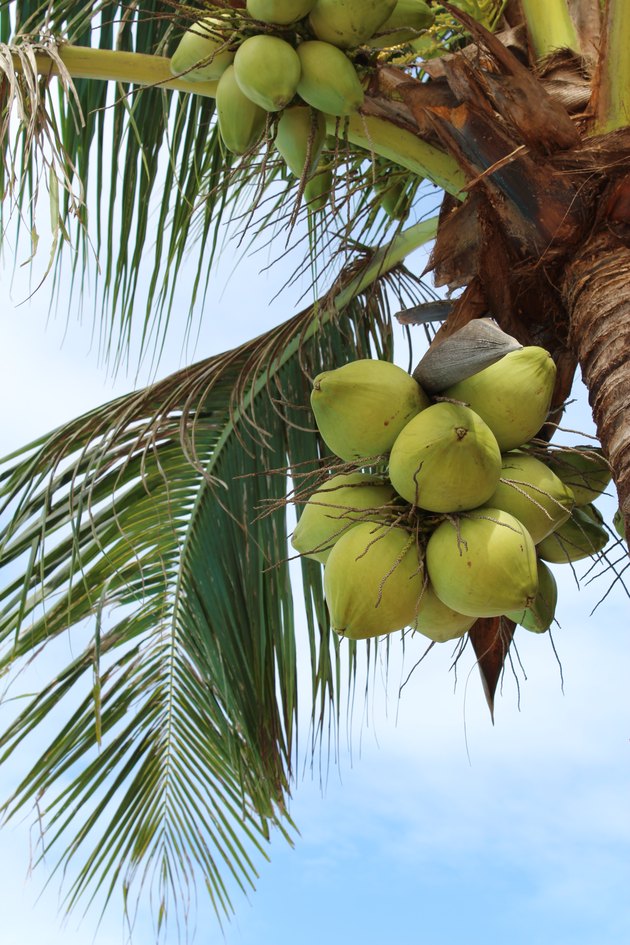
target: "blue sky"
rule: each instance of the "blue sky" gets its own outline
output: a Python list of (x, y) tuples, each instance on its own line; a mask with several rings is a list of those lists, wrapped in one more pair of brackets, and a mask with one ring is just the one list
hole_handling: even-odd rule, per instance
[[(291, 812), (301, 832), (293, 850), (278, 836), (270, 846), (271, 863), (260, 862), (258, 891), (245, 900), (236, 893), (237, 918), (221, 932), (202, 898), (193, 941), (231, 945), (315, 945), (360, 942), (364, 945), (449, 945), (461, 942), (483, 945), (626, 945), (630, 938), (630, 820), (627, 791), (630, 783), (629, 646), (628, 597), (613, 592), (592, 617), (588, 615), (607, 588), (606, 578), (578, 590), (569, 569), (554, 569), (560, 583), (559, 628), (553, 634), (564, 674), (564, 692), (549, 637), (519, 632), (516, 678), (507, 671), (492, 727), (471, 655), (467, 651), (453, 679), (450, 644), (435, 648), (413, 674), (398, 700), (398, 687), (424, 648), (417, 640), (408, 641), (403, 664), (396, 646), (388, 671), (379, 665), (367, 707), (357, 694), (351, 735), (341, 732), (339, 764), (331, 764), (323, 792), (317, 774), (299, 772)], [(109, 380), (90, 346), (90, 331), (70, 324), (64, 344), (64, 315), (45, 327), (48, 296), (45, 286), (30, 306), (2, 309), (3, 367), (0, 376), (0, 434), (3, 452), (133, 385), (133, 376)], [(47, 875), (41, 870), (28, 880), (29, 823), (6, 826), (0, 833), (2, 945), (119, 944), (128, 938), (119, 912), (112, 908), (96, 932), (94, 912), (80, 925), (78, 912), (63, 925), (54, 884), (36, 901)], [(266, 260), (251, 261), (224, 287), (227, 271), (218, 277), (213, 313), (191, 358), (227, 348), (290, 314), (300, 293), (289, 291), (272, 303), (279, 275), (257, 276)], [(181, 365), (181, 324), (175, 326), (159, 375)], [(565, 425), (590, 432), (585, 396), (576, 388), (579, 403), (573, 406)], [(138, 915), (133, 941), (146, 945), (154, 939), (147, 910)], [(0, 770), (0, 793), (4, 798), (18, 775), (11, 762)], [(14, 281), (14, 302), (26, 295), (24, 279)], [(609, 521), (616, 506), (612, 498), (601, 503)], [(167, 945), (178, 941), (172, 928)]]

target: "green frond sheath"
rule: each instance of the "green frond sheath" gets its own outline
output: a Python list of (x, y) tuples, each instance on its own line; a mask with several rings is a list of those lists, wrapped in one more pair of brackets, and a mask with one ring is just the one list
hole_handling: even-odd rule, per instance
[(536, 56), (539, 60), (560, 49), (570, 49), (579, 55), (580, 47), (578, 35), (567, 5), (567, 0), (521, 0), (523, 11), (526, 21), (529, 38)]
[(630, 126), (630, 4), (624, 0), (608, 0), (604, 16), (604, 26), (600, 54), (599, 81), (596, 96), (596, 133), (602, 134)]

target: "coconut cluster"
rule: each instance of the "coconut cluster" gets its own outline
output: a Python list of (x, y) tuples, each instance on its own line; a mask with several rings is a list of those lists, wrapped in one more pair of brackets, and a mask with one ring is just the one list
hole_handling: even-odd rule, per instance
[(328, 449), (346, 464), (343, 472), (333, 466), (305, 502), (291, 541), (295, 550), (324, 564), (324, 589), (334, 630), (352, 639), (376, 636), (409, 627), (440, 643), (463, 635), (478, 618), (505, 615), (533, 632), (545, 632), (553, 622), (558, 588), (548, 563), (572, 562), (601, 551), (609, 536), (593, 503), (610, 482), (610, 469), (600, 449), (580, 446), (552, 449), (535, 437), (547, 419), (557, 372), (550, 354), (539, 346), (513, 349), (490, 365), (430, 396), (413, 376), (389, 362), (365, 358), (316, 376), (310, 401), (319, 432)]
[(291, 172), (305, 181), (305, 199), (317, 209), (324, 205), (332, 181), (331, 170), (321, 160), (326, 138), (326, 116), (342, 118), (359, 110), (364, 98), (362, 79), (355, 63), (358, 48), (382, 49), (416, 38), (432, 23), (435, 16), (424, 0), (247, 0), (246, 10), (218, 7), (190, 27), (183, 35), (170, 61), (172, 74), (191, 82), (217, 81), (216, 97), (219, 132), (226, 147), (235, 154), (244, 154), (257, 144), (268, 124), (268, 115), (279, 113), (273, 142)]

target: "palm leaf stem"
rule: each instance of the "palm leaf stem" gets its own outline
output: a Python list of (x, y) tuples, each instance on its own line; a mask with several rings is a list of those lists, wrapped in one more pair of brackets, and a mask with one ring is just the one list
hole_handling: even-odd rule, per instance
[(528, 32), (536, 57), (540, 59), (560, 49), (568, 48), (579, 54), (581, 50), (576, 28), (571, 18), (566, 0), (520, 0), (527, 25)]
[[(412, 132), (383, 119), (370, 115), (355, 114), (349, 117), (342, 132), (349, 142), (397, 163), (421, 177), (429, 178), (438, 186), (456, 196), (465, 189), (465, 177), (453, 158), (419, 138)], [(216, 96), (217, 82), (196, 82), (172, 77), (168, 58), (138, 53), (106, 50), (68, 44), (60, 46), (56, 53), (70, 76), (74, 79), (99, 80), (182, 91), (208, 97)], [(49, 55), (42, 51), (36, 56), (37, 70), (44, 75), (59, 75), (59, 67)], [(327, 115), (328, 131), (333, 134), (339, 131), (339, 119)], [(22, 70), (21, 58), (14, 53), (13, 58), (16, 70)]]
[(625, 0), (609, 0), (606, 8), (603, 39), (600, 50), (599, 81), (597, 87), (596, 120), (595, 131), (601, 135), (630, 125), (630, 4)]
[(367, 265), (346, 285), (333, 296), (329, 305), (319, 312), (302, 335), (294, 336), (283, 349), (275, 361), (263, 374), (259, 375), (243, 399), (240, 407), (235, 408), (218, 441), (206, 472), (210, 475), (220, 456), (222, 445), (233, 435), (235, 427), (261, 391), (268, 385), (270, 378), (282, 368), (296, 353), (299, 347), (307, 341), (328, 322), (338, 315), (351, 301), (380, 277), (400, 263), (414, 250), (421, 247), (434, 238), (437, 231), (438, 217), (433, 217), (427, 220), (418, 222), (397, 235), (388, 246), (381, 247), (375, 252)]

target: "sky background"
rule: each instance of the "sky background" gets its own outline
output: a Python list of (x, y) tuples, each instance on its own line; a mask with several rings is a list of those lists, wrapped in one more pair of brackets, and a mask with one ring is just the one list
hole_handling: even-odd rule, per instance
[[(519, 631), (513, 671), (506, 671), (492, 726), (471, 654), (467, 652), (453, 675), (451, 644), (435, 647), (399, 693), (399, 687), (425, 648), (418, 639), (409, 641), (403, 658), (395, 645), (388, 672), (379, 665), (367, 706), (358, 693), (350, 732), (341, 732), (339, 757), (323, 777), (307, 768), (298, 772), (291, 812), (300, 832), (293, 849), (278, 835), (270, 846), (270, 863), (260, 862), (258, 890), (247, 899), (235, 893), (236, 918), (221, 931), (201, 892), (196, 922), (189, 930), (193, 942), (233, 945), (314, 945), (359, 942), (363, 945), (451, 945), (465, 940), (468, 945), (626, 945), (630, 939), (630, 813), (629, 625), (627, 596), (618, 588), (590, 615), (610, 583), (606, 576), (578, 589), (569, 569), (555, 568), (561, 594), (554, 637), (565, 686), (548, 636)], [(110, 378), (90, 339), (90, 297), (84, 306), (83, 325), (47, 316), (49, 288), (45, 285), (30, 304), (16, 306), (28, 293), (24, 272), (11, 279), (11, 263), (5, 258), (1, 322), (0, 449), (3, 453), (135, 385), (134, 373)], [(2, 945), (118, 945), (128, 940), (128, 930), (114, 905), (95, 931), (96, 912), (64, 919), (58, 908), (57, 880), (42, 892), (47, 876), (45, 867), (29, 877), (30, 822), (6, 825), (0, 832)], [(158, 375), (247, 339), (300, 308), (299, 290), (289, 290), (272, 302), (287, 269), (259, 276), (266, 259), (247, 260), (231, 279), (232, 254), (216, 278), (196, 350), (182, 355), (183, 316), (176, 318)], [(566, 426), (592, 433), (585, 396), (578, 386)], [(148, 908), (137, 915), (132, 941), (146, 945), (155, 939)], [(7, 797), (20, 773), (11, 760), (0, 769), (0, 796)], [(610, 522), (616, 505), (611, 497), (599, 504)], [(169, 945), (178, 941), (175, 927), (165, 936)], [(425, 349), (418, 330), (417, 361)], [(413, 268), (424, 265), (419, 254)]]

